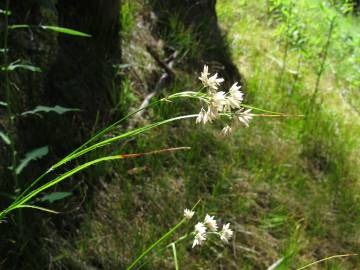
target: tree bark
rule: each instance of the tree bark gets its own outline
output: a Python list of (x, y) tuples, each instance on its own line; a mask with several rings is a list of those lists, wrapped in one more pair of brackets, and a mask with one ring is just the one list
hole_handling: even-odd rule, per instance
[[(109, 122), (110, 94), (113, 88), (115, 74), (112, 65), (121, 61), (121, 51), (119, 31), (119, 18), (120, 0), (109, 0), (105, 1), (95, 0), (59, 0), (57, 7), (60, 26), (91, 34), (91, 38), (74, 37), (60, 34), (58, 38), (58, 48), (57, 57), (49, 73), (45, 96), (49, 104), (81, 109), (81, 113), (74, 117), (69, 117), (69, 121), (62, 121), (61, 126), (52, 126), (50, 131), (58, 131), (50, 145), (62, 146), (66, 140), (72, 141), (73, 145), (69, 147), (62, 147), (61, 152), (65, 151), (82, 141), (84, 137), (89, 137), (89, 130), (93, 127), (96, 120), (100, 123)], [(82, 131), (77, 130), (80, 126)]]
[(226, 43), (223, 35), (219, 27), (216, 12), (216, 0), (151, 0), (153, 12), (158, 16), (158, 24), (157, 28), (161, 31), (168, 32), (172, 30), (169, 28), (171, 16), (176, 16), (176, 18), (182, 22), (187, 29), (193, 29), (196, 34), (196, 39), (203, 44), (204, 49), (202, 53), (202, 60), (208, 63), (215, 63), (222, 75), (227, 79), (241, 81), (240, 75), (237, 69), (233, 63)]
[(109, 0), (105, 1), (95, 0), (58, 0), (59, 25), (67, 28), (71, 28), (77, 30), (90, 34), (92, 38), (80, 38), (64, 35), (59, 35), (58, 42), (59, 40), (58, 58), (53, 67), (51, 75), (49, 77), (49, 82), (52, 82), (48, 88), (48, 96), (55, 102), (61, 102), (69, 106), (79, 107), (86, 112), (88, 116), (94, 117), (98, 111), (103, 112), (107, 110), (108, 106), (108, 95), (111, 90), (112, 76), (112, 68), (111, 64), (119, 61), (121, 56), (119, 42), (119, 0)]

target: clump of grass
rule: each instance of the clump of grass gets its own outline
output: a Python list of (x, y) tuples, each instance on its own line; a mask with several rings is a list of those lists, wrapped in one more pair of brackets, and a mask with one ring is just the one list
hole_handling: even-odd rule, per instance
[[(283, 20), (282, 10), (288, 6), (289, 1), (271, 1), (275, 6), (269, 21), (263, 20), (267, 10), (265, 3), (251, 3), (228, 1), (219, 6), (220, 17), (224, 24), (232, 22), (230, 18), (241, 17), (242, 19), (230, 28), (229, 43), (234, 45), (234, 56), (243, 68), (247, 82), (247, 90), (255, 104), (271, 104), (270, 107), (278, 109), (286, 104), (288, 111), (299, 110), (305, 112), (316, 85), (317, 93), (322, 102), (316, 106), (317, 110), (304, 124), (290, 121), (285, 124), (275, 125), (272, 129), (266, 130), (266, 125), (258, 126), (253, 135), (248, 138), (248, 143), (255, 140), (254, 134), (263, 134), (266, 138), (254, 145), (269, 145), (263, 155), (268, 157), (255, 162), (261, 155), (255, 149), (246, 159), (258, 181), (263, 181), (273, 187), (272, 194), (286, 200), (286, 204), (295, 204), (291, 215), (300, 220), (305, 220), (305, 228), (301, 232), (301, 238), (312, 243), (308, 245), (302, 245), (301, 249), (311, 254), (316, 247), (315, 241), (329, 243), (322, 256), (353, 251), (356, 245), (349, 245), (348, 236), (340, 236), (346, 231), (351, 234), (359, 224), (356, 217), (349, 213), (357, 207), (356, 191), (347, 185), (353, 186), (360, 172), (352, 165), (358, 162), (356, 145), (359, 141), (348, 133), (359, 131), (359, 117), (345, 108), (349, 105), (342, 99), (332, 102), (336, 91), (339, 95), (338, 84), (345, 85), (349, 77), (356, 76), (355, 69), (349, 69), (345, 72), (339, 62), (339, 57), (343, 57), (341, 63), (354, 57), (337, 48), (343, 44), (343, 38), (338, 34), (348, 28), (349, 18), (343, 17), (324, 5), (320, 11), (309, 9), (321, 3), (305, 1), (294, 2), (293, 11), (297, 18), (293, 22), (300, 26), (306, 42), (301, 44), (301, 50), (289, 50), (286, 64), (289, 70), (284, 70), (283, 84), (291, 86), (293, 90), (290, 98), (282, 95), (274, 79), (282, 68), (280, 59), (284, 59), (284, 46), (278, 47), (278, 29), (288, 29), (288, 21)], [(328, 64), (319, 65), (323, 67), (320, 77), (318, 70), (319, 62), (313, 59), (314, 55), (325, 57)], [(284, 167), (274, 170), (274, 156), (280, 155)], [(330, 67), (344, 75), (333, 80)], [(316, 33), (328, 32), (332, 38), (317, 38)], [(333, 30), (328, 19), (337, 16), (337, 25)], [(278, 196), (280, 192), (290, 192), (295, 197), (286, 199), (287, 195)], [(298, 70), (295, 86), (291, 70)], [(319, 48), (328, 48), (328, 54), (319, 53)], [(306, 140), (300, 140), (304, 128), (307, 133)], [(325, 222), (319, 213), (330, 216)], [(329, 95), (325, 88), (330, 88), (333, 94)], [(292, 146), (281, 148), (286, 142)], [(297, 68), (301, 56), (301, 69)], [(353, 119), (353, 123), (349, 125), (348, 118)], [(317, 15), (317, 23), (308, 23), (314, 21)], [(272, 136), (280, 136), (275, 141)], [(327, 40), (331, 40), (330, 49)], [(354, 31), (348, 34), (354, 36)], [(281, 231), (281, 221), (278, 225)], [(338, 241), (333, 241), (334, 236)], [(301, 28), (305, 24), (307, 28)], [(288, 162), (292, 158), (294, 162)], [(353, 259), (355, 265), (357, 259)]]
[[(265, 269), (279, 259), (284, 258), (278, 269), (304, 265), (311, 261), (334, 254), (346, 253), (356, 248), (356, 232), (359, 227), (357, 213), (358, 207), (356, 181), (358, 159), (356, 153), (357, 139), (352, 136), (353, 130), (357, 131), (356, 118), (350, 118), (354, 123), (346, 123), (347, 113), (339, 103), (333, 108), (326, 93), (319, 91), (319, 96), (324, 100), (316, 114), (312, 114), (304, 129), (312, 131), (304, 142), (300, 135), (303, 129), (301, 121), (293, 119), (284, 121), (256, 119), (256, 124), (236, 132), (233, 137), (225, 140), (212, 127), (194, 128), (193, 123), (179, 122), (166, 129), (155, 128), (149, 133), (143, 134), (121, 146), (122, 152), (145, 152), (149, 149), (167, 148), (173, 145), (188, 145), (192, 147), (192, 151), (123, 162), (116, 162), (107, 168), (111, 180), (101, 180), (105, 189), (95, 194), (94, 205), (88, 205), (80, 231), (71, 242), (66, 243), (56, 262), (71, 265), (67, 260), (78, 256), (87, 266), (95, 265), (105, 268), (124, 268), (132, 263), (131, 259), (142, 252), (177, 222), (180, 209), (193, 204), (201, 197), (203, 202), (197, 209), (199, 214), (220, 213), (222, 218), (233, 223), (237, 235), (228, 250), (216, 245), (190, 253), (187, 247), (176, 245), (176, 254), (189, 269), (213, 269), (216, 265), (225, 269), (240, 266), (245, 269)], [(286, 107), (287, 112), (295, 114), (306, 110), (316, 79), (316, 64), (304, 59), (304, 67), (298, 77), (291, 96), (283, 95), (277, 87), (277, 74), (281, 69), (276, 60), (282, 59), (290, 70), (298, 65), (298, 51), (289, 50), (284, 61), (284, 48), (279, 49), (278, 36), (274, 24), (266, 21), (266, 7), (261, 2), (224, 0), (218, 7), (220, 19), (225, 25), (231, 25), (229, 36), (234, 58), (247, 78), (246, 88), (247, 94), (246, 100), (273, 111), (282, 111)], [(177, 112), (186, 113), (195, 108), (186, 102), (168, 104), (166, 102), (149, 113), (152, 119), (161, 120)], [(145, 269), (175, 268), (173, 247), (154, 253)], [(165, 96), (187, 89), (195, 88), (194, 75), (183, 72), (172, 86), (165, 90)], [(175, 23), (170, 44), (186, 54), (186, 46), (191, 46), (186, 30)], [(311, 47), (325, 42), (312, 39), (304, 47), (309, 55), (317, 55), (320, 50)], [(314, 5), (303, 0), (297, 6), (303, 15), (299, 20), (314, 15), (300, 8)], [(333, 263), (334, 267), (353, 268), (357, 266), (357, 260)], [(292, 85), (294, 78), (286, 67), (283, 78), (284, 84)], [(328, 59), (331, 64), (339, 56), (330, 50)], [(328, 68), (323, 70), (323, 78), (332, 78)], [(332, 48), (337, 48), (339, 42), (335, 34)], [(323, 89), (326, 80), (322, 80), (318, 89)], [(120, 135), (121, 131), (113, 129), (114, 135)], [(308, 36), (317, 31), (310, 28)], [(276, 22), (284, 27), (283, 21)], [(145, 73), (144, 68), (137, 72)], [(181, 235), (174, 234), (175, 239)]]

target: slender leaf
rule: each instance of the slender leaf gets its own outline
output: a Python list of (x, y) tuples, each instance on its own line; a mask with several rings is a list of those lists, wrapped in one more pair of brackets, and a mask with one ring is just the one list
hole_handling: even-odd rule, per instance
[(40, 112), (46, 113), (53, 112), (59, 114), (63, 114), (69, 112), (76, 111), (80, 111), (80, 109), (76, 108), (68, 108), (57, 105), (53, 107), (43, 106), (40, 105), (35, 108), (35, 109), (21, 113), (22, 116), (33, 114), (42, 113)]
[(41, 72), (41, 69), (38, 67), (26, 64), (21, 64), (11, 63), (8, 67), (2, 68), (9, 71), (13, 71), (17, 69), (21, 69), (28, 70), (34, 72)]
[(194, 118), (198, 116), (199, 115), (195, 114), (193, 115), (188, 115), (176, 117), (158, 122), (150, 124), (149, 125), (132, 130), (118, 136), (111, 138), (105, 140), (78, 151), (70, 155), (59, 161), (59, 162), (52, 166), (52, 170), (68, 162), (89, 152), (119, 140), (129, 137), (133, 137), (142, 133), (146, 132), (146, 131), (159, 126), (175, 121), (185, 119)]
[(91, 35), (83, 32), (67, 28), (57, 26), (53, 26), (45, 25), (35, 26), (24, 24), (18, 24), (16, 25), (9, 25), (9, 27), (8, 28), (12, 30), (16, 29), (20, 29), (31, 28), (39, 27), (42, 29), (51, 31), (64, 34), (75, 36), (84, 37), (91, 37)]
[(80, 171), (81, 171), (86, 168), (94, 165), (101, 162), (109, 161), (118, 159), (122, 159), (122, 157), (120, 156), (109, 156), (105, 157), (99, 158), (81, 165), (67, 172), (52, 180), (48, 182), (36, 189), (30, 192), (29, 194), (17, 201), (5, 210), (1, 212), (0, 213), (0, 218), (5, 215), (9, 212), (24, 205), (25, 203), (43, 191), (53, 186), (66, 179)]
[(353, 256), (357, 256), (357, 254), (344, 254), (340, 255), (336, 255), (324, 258), (311, 263), (297, 269), (298, 270), (302, 270), (310, 267), (316, 264), (318, 264), (325, 261), (330, 260), (337, 258)]
[(172, 235), (178, 228), (182, 226), (182, 225), (186, 220), (187, 219), (182, 219), (182, 220), (166, 233), (160, 238), (151, 245), (138, 257), (134, 260), (132, 264), (125, 269), (128, 270), (134, 269), (134, 268), (141, 260), (144, 257), (155, 248), (163, 241)]
[(280, 266), (284, 261), (285, 258), (283, 257), (274, 262), (271, 266), (266, 269), (268, 270), (274, 270)]
[(9, 24), (8, 29), (14, 30), (12, 29), (18, 29), (29, 28), (32, 26), (25, 24), (20, 24), (16, 25), (10, 25)]
[(9, 50), (4, 48), (0, 48), (0, 53), (4, 54), (5, 53), (9, 51)]
[(44, 146), (33, 150), (27, 153), (26, 154), (24, 158), (20, 161), (20, 163), (15, 170), (16, 174), (20, 174), (22, 171), (31, 161), (39, 159), (43, 157), (48, 154), (48, 146)]
[(23, 204), (23, 205), (18, 206), (18, 208), (29, 208), (36, 209), (41, 211), (50, 212), (48, 213), (58, 214), (59, 212), (46, 208), (32, 205), (27, 205)]
[(177, 257), (177, 252), (176, 248), (175, 243), (171, 243), (171, 245), (173, 253), (174, 262), (175, 266), (175, 270), (179, 270), (179, 265)]
[(41, 25), (43, 26), (39, 26), (43, 29), (48, 30), (55, 32), (61, 33), (69, 35), (85, 37), (91, 37), (91, 35), (75, 30), (72, 29), (55, 26), (47, 26)]
[(0, 137), (4, 142), (5, 144), (10, 145), (11, 143), (11, 141), (9, 137), (4, 133), (0, 131)]
[(51, 203), (55, 202), (56, 201), (64, 199), (72, 195), (72, 193), (70, 192), (55, 192), (51, 193), (42, 197), (41, 201), (47, 201)]
[(0, 106), (2, 106), (7, 107), (8, 105), (8, 103), (1, 101), (0, 102)]

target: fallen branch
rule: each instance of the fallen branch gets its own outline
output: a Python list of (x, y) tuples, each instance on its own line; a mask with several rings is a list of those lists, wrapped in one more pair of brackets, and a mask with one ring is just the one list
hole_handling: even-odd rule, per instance
[(141, 110), (141, 109), (145, 108), (150, 102), (151, 99), (162, 91), (167, 81), (175, 77), (175, 73), (173, 70), (173, 66), (175, 62), (176, 58), (178, 54), (176, 50), (167, 60), (168, 63), (164, 62), (166, 61), (161, 60), (160, 56), (156, 53), (156, 51), (149, 46), (146, 46), (147, 50), (150, 54), (155, 60), (165, 71), (161, 76), (156, 85), (154, 91), (153, 91), (146, 96), (138, 109), (139, 110), (140, 110), (137, 114), (134, 115), (134, 122), (135, 122), (140, 118), (141, 118), (145, 111), (145, 110)]

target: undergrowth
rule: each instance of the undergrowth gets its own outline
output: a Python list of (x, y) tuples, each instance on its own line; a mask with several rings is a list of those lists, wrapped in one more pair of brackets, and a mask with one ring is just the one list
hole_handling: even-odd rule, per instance
[[(103, 181), (103, 189), (95, 197), (94, 202), (84, 214), (86, 218), (72, 244), (65, 242), (60, 248), (63, 258), (78, 257), (78, 261), (107, 269), (122, 268), (173, 224), (183, 209), (201, 199), (199, 212), (221, 213), (222, 217), (234, 224), (235, 237), (230, 247), (214, 246), (195, 251), (183, 246), (177, 251), (187, 269), (265, 269), (277, 261), (280, 265), (275, 269), (294, 269), (313, 261), (332, 255), (356, 252), (359, 248), (357, 232), (360, 227), (358, 187), (358, 138), (353, 134), (359, 131), (359, 115), (352, 107), (359, 102), (356, 98), (357, 66), (350, 64), (357, 56), (357, 47), (344, 42), (344, 36), (352, 35), (352, 43), (357, 39), (355, 28), (358, 23), (356, 19), (338, 14), (333, 8), (314, 1), (293, 2), (292, 13), (284, 20), (278, 8), (270, 9), (264, 1), (255, 2), (223, 0), (217, 6), (220, 21), (228, 32), (228, 41), (235, 61), (245, 78), (246, 98), (255, 104), (276, 111), (286, 111), (293, 114), (306, 113), (316, 81), (320, 62), (319, 55), (326, 41), (326, 35), (315, 35), (329, 30), (329, 16), (337, 16), (335, 33), (332, 37), (324, 73), (320, 77), (319, 91), (312, 113), (305, 119), (270, 120), (258, 119), (247, 129), (243, 129), (225, 140), (214, 128), (199, 129), (188, 123), (180, 123), (168, 129), (159, 129), (137, 139), (136, 145), (130, 141), (124, 148), (135, 151), (181, 145), (192, 147), (192, 151), (121, 163), (112, 168), (112, 181)], [(171, 20), (172, 34), (163, 36), (163, 42), (184, 51), (191, 39), (192, 29), (184, 29), (174, 16)], [(193, 73), (181, 70), (181, 62), (176, 65), (177, 79), (164, 91), (163, 95), (194, 87)], [(143, 269), (173, 269), (171, 249), (152, 254), (151, 260)], [(316, 265), (317, 269), (355, 269), (360, 264), (357, 257), (329, 261)], [(163, 118), (177, 111), (190, 111), (192, 106), (181, 104), (161, 107), (147, 115), (152, 119)], [(137, 58), (126, 58), (140, 65), (147, 65), (146, 53), (139, 53)], [(126, 45), (143, 50), (140, 37), (136, 43)], [(150, 71), (136, 69), (144, 77)], [(126, 73), (130, 81), (135, 79), (130, 72)], [(288, 6), (289, 1), (276, 1)], [(317, 15), (316, 23), (309, 23)], [(186, 52), (197, 54), (195, 49)], [(284, 49), (289, 51), (284, 58)]]
[[(199, 128), (186, 121), (175, 124), (168, 128), (159, 127), (135, 140), (130, 139), (117, 146), (123, 152), (139, 152), (175, 146), (190, 146), (192, 151), (172, 153), (152, 158), (122, 161), (98, 168), (90, 177), (98, 180), (99, 184), (91, 200), (84, 200), (81, 212), (82, 219), (76, 231), (65, 236), (54, 233), (47, 244), (51, 254), (51, 268), (81, 268), (123, 269), (147, 247), (178, 221), (183, 209), (201, 200), (197, 210), (201, 214), (217, 214), (234, 225), (235, 237), (228, 247), (216, 244), (192, 251), (190, 246), (180, 246), (177, 251), (184, 269), (266, 269), (278, 260), (279, 266), (275, 269), (296, 269), (310, 262), (336, 254), (354, 253), (359, 250), (360, 208), (358, 192), (359, 163), (359, 139), (360, 129), (358, 85), (359, 80), (359, 43), (358, 19), (340, 13), (331, 6), (315, 1), (251, 1), (221, 0), (217, 7), (220, 22), (227, 32), (227, 39), (235, 62), (245, 79), (244, 91), (248, 102), (273, 111), (285, 111), (290, 114), (306, 114), (308, 109), (317, 79), (319, 79), (319, 91), (312, 109), (305, 119), (255, 119), (248, 129), (240, 129), (233, 136), (224, 138), (216, 128)], [(117, 67), (123, 79), (121, 96), (114, 87), (113, 104), (124, 106), (124, 101), (135, 110), (146, 95), (152, 89), (154, 76), (162, 72), (147, 52), (144, 43), (154, 38), (142, 22), (149, 11), (137, 1), (125, 1), (121, 20), (128, 38), (124, 39), (124, 56), (127, 65)], [(172, 47), (180, 52), (180, 60), (175, 64), (176, 78), (163, 91), (160, 96), (195, 88), (198, 83), (194, 78), (201, 68), (195, 66), (190, 72), (186, 62), (197, 58), (202, 47), (195, 42), (196, 29), (185, 29), (176, 16), (170, 19), (171, 33), (165, 33), (158, 44)], [(181, 103), (160, 107), (146, 113), (143, 123), (166, 118), (175, 113), (190, 113), (195, 109), (191, 104)], [(142, 269), (174, 269), (171, 248), (152, 253), (148, 263)], [(358, 256), (320, 263), (313, 269), (357, 269), (360, 264)], [(330, 19), (336, 16), (336, 24), (323, 72), (319, 78), (320, 56), (325, 45)]]

